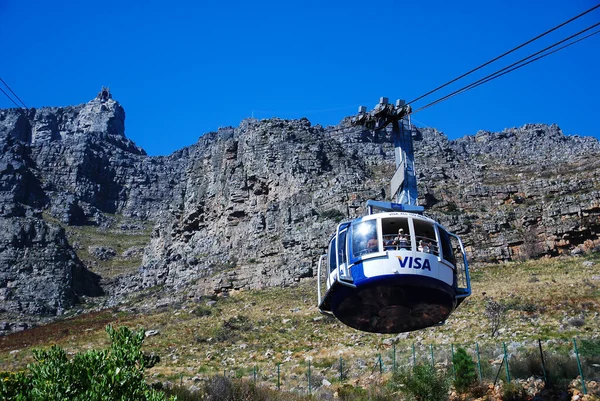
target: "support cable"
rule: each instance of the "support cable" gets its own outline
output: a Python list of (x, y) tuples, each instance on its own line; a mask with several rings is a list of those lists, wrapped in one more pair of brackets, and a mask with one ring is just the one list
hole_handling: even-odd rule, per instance
[(482, 68), (529, 44), (542, 37), (552, 32), (594, 10), (600, 7), (600, 4), (597, 5), (591, 8), (543, 33), (506, 52), (479, 66), (442, 85), (414, 99), (407, 103), (407, 105), (415, 102), (437, 91)]
[[(29, 109), (28, 108), (25, 104), (18, 96), (3, 79), (0, 76), (0, 80), (6, 87), (19, 101), (25, 109)], [(11, 99), (16, 106), (20, 108), (22, 107), (15, 103), (15, 101)], [(6, 96), (9, 96), (3, 90), (2, 91)]]
[(16, 107), (20, 109), (21, 108), (23, 108), (17, 104), (14, 99), (12, 99), (1, 87), (0, 90), (13, 104), (15, 104)]
[[(586, 39), (600, 32), (600, 30), (595, 31), (583, 37), (566, 44), (558, 48), (548, 52), (546, 51), (591, 29), (599, 25), (599, 22), (575, 34), (552, 45), (518, 61), (493, 73), (451, 93), (428, 104), (413, 111), (412, 114), (414, 114), (457, 95), (481, 85), (536, 61)], [(531, 58), (538, 55), (540, 56), (531, 59)]]

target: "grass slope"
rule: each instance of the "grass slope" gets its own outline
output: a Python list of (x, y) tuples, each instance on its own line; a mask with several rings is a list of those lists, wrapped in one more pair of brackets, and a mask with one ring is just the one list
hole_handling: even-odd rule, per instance
[[(160, 355), (162, 361), (149, 372), (152, 380), (192, 381), (196, 375), (224, 374), (251, 377), (256, 365), (260, 379), (274, 386), (276, 382), (276, 364), (281, 363), (282, 386), (300, 388), (306, 377), (307, 361), (311, 359), (313, 378), (335, 381), (339, 374), (339, 357), (345, 360), (344, 373), (352, 380), (369, 381), (377, 371), (377, 355), (381, 353), (384, 366), (389, 367), (392, 362), (391, 352), (395, 342), (398, 365), (410, 362), (414, 343), (417, 359), (428, 359), (433, 348), (436, 363), (448, 363), (451, 344), (472, 347), (477, 341), (486, 359), (492, 359), (500, 354), (503, 341), (514, 351), (533, 345), (538, 338), (548, 341), (549, 346), (569, 353), (570, 338), (599, 339), (600, 329), (600, 254), (594, 254), (583, 257), (560, 258), (472, 267), (473, 295), (454, 312), (445, 325), (398, 336), (363, 333), (342, 325), (334, 319), (320, 315), (316, 307), (315, 280), (305, 280), (295, 287), (237, 292), (214, 299), (190, 300), (183, 295), (174, 295), (170, 289), (156, 288), (139, 295), (128, 304), (115, 309), (83, 315), (0, 338), (0, 370), (19, 370), (32, 360), (31, 349), (56, 344), (72, 352), (107, 346), (104, 325), (109, 324), (157, 330), (159, 334), (146, 338), (143, 350)], [(483, 313), (488, 299), (494, 299), (507, 307), (498, 337), (490, 338), (491, 328)]]

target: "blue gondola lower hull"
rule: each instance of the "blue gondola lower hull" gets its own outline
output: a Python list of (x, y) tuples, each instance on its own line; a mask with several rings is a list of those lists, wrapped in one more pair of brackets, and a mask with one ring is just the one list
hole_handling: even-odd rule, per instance
[(328, 292), (326, 303), (330, 308), (331, 312), (343, 323), (358, 330), (379, 333), (398, 333), (418, 330), (444, 322), (456, 307), (456, 294), (452, 287), (441, 281), (433, 278), (403, 275), (386, 275), (363, 280), (353, 288), (336, 283)]

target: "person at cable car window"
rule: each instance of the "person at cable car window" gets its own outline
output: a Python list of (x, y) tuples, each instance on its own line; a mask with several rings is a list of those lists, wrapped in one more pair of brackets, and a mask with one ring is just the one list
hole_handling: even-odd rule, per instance
[(408, 240), (405, 234), (403, 229), (399, 229), (398, 231), (398, 235), (395, 240), (395, 244), (398, 245), (399, 250), (400, 249), (407, 249), (409, 246)]
[(422, 252), (424, 251), (424, 247), (423, 242), (422, 240), (419, 240), (418, 247), (417, 246), (417, 251)]
[(377, 252), (378, 250), (378, 241), (376, 236), (373, 236), (367, 243), (367, 247), (370, 252)]
[(431, 253), (431, 243), (427, 241), (426, 241), (423, 246), (423, 252), (427, 253)]
[(377, 252), (379, 245), (376, 225), (377, 221), (375, 220), (361, 222), (352, 227), (352, 247), (353, 257), (357, 258), (368, 253)]
[(397, 245), (397, 241), (396, 238), (391, 238), (393, 239), (389, 239), (385, 240), (384, 238), (384, 245), (386, 250), (395, 250)]

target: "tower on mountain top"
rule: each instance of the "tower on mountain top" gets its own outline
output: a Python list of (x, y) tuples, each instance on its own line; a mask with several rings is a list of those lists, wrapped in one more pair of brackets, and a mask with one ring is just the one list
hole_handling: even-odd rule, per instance
[(95, 98), (101, 101), (106, 101), (113, 98), (110, 92), (110, 89), (111, 88), (102, 86), (101, 90)]

